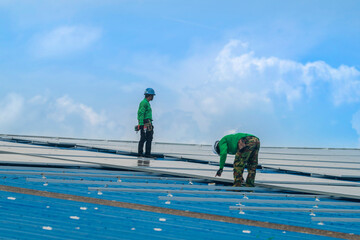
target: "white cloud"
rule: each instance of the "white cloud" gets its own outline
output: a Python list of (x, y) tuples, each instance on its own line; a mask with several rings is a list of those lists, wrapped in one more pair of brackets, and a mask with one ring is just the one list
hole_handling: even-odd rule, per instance
[(36, 105), (46, 104), (48, 100), (49, 99), (45, 96), (41, 95), (37, 95), (33, 97), (29, 100), (29, 103)]
[(49, 115), (55, 120), (60, 122), (64, 122), (70, 115), (78, 116), (82, 118), (85, 124), (92, 126), (96, 126), (103, 125), (106, 123), (107, 119), (104, 113), (100, 114), (95, 112), (92, 108), (81, 103), (75, 103), (71, 98), (67, 96), (63, 96), (63, 97), (57, 99), (56, 101), (55, 108), (54, 112)]
[(9, 94), (8, 94), (4, 100), (0, 101), (0, 124), (3, 125), (11, 125), (20, 115), (23, 109), (24, 105), (24, 101), (23, 97), (17, 94), (13, 93)]
[(51, 57), (62, 56), (83, 50), (88, 48), (94, 43), (101, 37), (101, 30), (97, 28), (92, 27), (78, 26), (62, 26), (48, 32), (35, 37), (34, 42), (32, 46), (32, 51), (36, 56), (43, 57)]
[(243, 43), (232, 39), (217, 56), (214, 67), (214, 77), (213, 81), (222, 82), (226, 81), (230, 82), (239, 87), (240, 92), (261, 92), (269, 96), (271, 94), (284, 95), (289, 103), (299, 100), (312, 92), (312, 89), (317, 82), (327, 83), (330, 88), (334, 104), (338, 105), (344, 103), (356, 102), (360, 101), (360, 73), (356, 68), (347, 66), (341, 66), (338, 68), (333, 68), (324, 62), (320, 61), (312, 62), (304, 64), (290, 60), (275, 58), (277, 57), (256, 57), (254, 52), (246, 51), (238, 55), (232, 54), (239, 48), (244, 51)]
[[(333, 103), (336, 105), (360, 101), (360, 73), (356, 68), (347, 66), (341, 66), (338, 68), (333, 68), (324, 62), (318, 61), (304, 64), (290, 60), (275, 58), (277, 57), (257, 57), (254, 52), (248, 51), (245, 44), (238, 41), (232, 40), (222, 49), (213, 62), (208, 65), (210, 80), (196, 79), (190, 79), (199, 85), (188, 94), (188, 99), (193, 99), (199, 109), (211, 113), (220, 113), (214, 110), (214, 108), (223, 108), (230, 105), (243, 109), (247, 107), (258, 106), (260, 101), (267, 108), (269, 103), (273, 102), (274, 96), (284, 96), (289, 106), (307, 96), (311, 96), (317, 84), (324, 84), (329, 88), (332, 98)], [(183, 89), (187, 89), (195, 84), (183, 85)], [(211, 103), (213, 109), (209, 109), (209, 105), (205, 103)], [(181, 69), (181, 72), (186, 72), (188, 69)], [(234, 55), (235, 52), (241, 55)], [(225, 98), (225, 102), (220, 100)], [(188, 76), (191, 74), (184, 74)]]
[(333, 68), (324, 62), (320, 61), (309, 63), (302, 66), (303, 70), (303, 76), (304, 82), (307, 87), (310, 87), (320, 81), (327, 83), (330, 89), (333, 103), (337, 106), (346, 103), (352, 103), (360, 101), (360, 71), (353, 67), (342, 65), (338, 68)]
[(18, 94), (10, 94), (0, 102), (0, 124), (4, 132), (11, 134), (21, 134), (42, 135), (59, 136), (99, 138), (120, 138), (125, 139), (129, 136), (134, 136), (132, 128), (127, 126), (125, 127), (117, 121), (115, 116), (108, 117), (105, 110), (97, 111), (93, 108), (85, 104), (77, 102), (68, 96), (64, 96), (57, 99), (41, 95), (37, 95), (26, 99), (22, 96)]

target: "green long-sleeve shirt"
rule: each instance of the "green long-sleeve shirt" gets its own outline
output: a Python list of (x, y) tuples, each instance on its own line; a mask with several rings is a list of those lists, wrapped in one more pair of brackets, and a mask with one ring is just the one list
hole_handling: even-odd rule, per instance
[(150, 119), (152, 122), (152, 111), (151, 106), (149, 102), (145, 97), (140, 103), (139, 106), (137, 116), (139, 126), (140, 125), (144, 125), (144, 119)]
[(244, 133), (238, 133), (236, 134), (232, 134), (224, 136), (219, 142), (220, 156), (220, 169), (223, 169), (227, 156), (227, 154), (236, 154), (238, 147), (238, 143), (240, 139), (245, 137), (248, 136), (255, 136), (250, 134)]

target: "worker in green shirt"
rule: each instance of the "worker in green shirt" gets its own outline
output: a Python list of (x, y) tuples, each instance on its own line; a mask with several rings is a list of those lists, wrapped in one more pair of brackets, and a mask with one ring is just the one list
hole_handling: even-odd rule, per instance
[[(155, 91), (151, 88), (147, 88), (144, 93), (145, 97), (140, 103), (139, 106), (137, 114), (138, 124), (137, 130), (140, 131), (140, 140), (138, 146), (138, 156), (151, 157), (151, 145), (153, 138), (153, 132), (154, 134), (153, 128), (154, 128), (152, 124), (152, 111), (150, 103), (153, 99), (155, 95)], [(145, 151), (145, 155), (143, 155), (143, 150), (144, 144), (146, 141)]]
[(233, 165), (234, 187), (240, 187), (243, 182), (243, 172), (246, 164), (248, 173), (246, 181), (246, 187), (254, 187), (256, 171), (258, 164), (258, 154), (260, 147), (260, 141), (257, 137), (250, 134), (244, 133), (237, 133), (224, 136), (220, 141), (216, 141), (213, 147), (213, 151), (220, 156), (220, 165), (218, 170), (215, 176), (221, 176), (227, 156), (227, 154), (236, 154)]

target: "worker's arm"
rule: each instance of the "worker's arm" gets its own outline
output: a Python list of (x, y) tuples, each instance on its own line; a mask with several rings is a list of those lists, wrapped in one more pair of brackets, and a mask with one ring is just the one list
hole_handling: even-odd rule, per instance
[(222, 169), (224, 168), (225, 163), (227, 156), (227, 151), (228, 149), (227, 142), (221, 142), (219, 143), (220, 153), (220, 163), (219, 168)]
[(146, 103), (145, 105), (142, 101), (139, 106), (138, 113), (138, 121), (140, 126), (143, 126), (144, 124), (145, 113), (147, 109)]
[(225, 154), (221, 155), (220, 156), (220, 164), (219, 169), (216, 174), (215, 176), (216, 178), (216, 176), (221, 177), (223, 170), (226, 159), (227, 154), (223, 155)]
[(220, 153), (220, 160), (219, 169), (216, 174), (215, 176), (216, 178), (216, 176), (221, 177), (223, 170), (224, 166), (227, 156), (227, 151), (228, 147), (227, 146), (227, 142), (220, 141), (219, 143)]

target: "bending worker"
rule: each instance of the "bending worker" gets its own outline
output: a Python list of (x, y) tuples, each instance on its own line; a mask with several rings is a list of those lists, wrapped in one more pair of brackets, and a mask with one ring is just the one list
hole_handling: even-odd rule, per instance
[(146, 141), (145, 152), (145, 157), (151, 157), (151, 145), (153, 138), (153, 128), (154, 128), (152, 124), (152, 111), (150, 103), (153, 99), (155, 95), (155, 91), (151, 88), (147, 88), (144, 93), (145, 97), (140, 103), (139, 106), (137, 115), (138, 123), (138, 129), (136, 130), (140, 130), (140, 140), (138, 146), (138, 156), (143, 156), (143, 150), (144, 144)]
[(220, 141), (216, 141), (214, 145), (214, 152), (220, 155), (220, 167), (215, 176), (221, 176), (227, 156), (227, 154), (235, 154), (235, 157), (233, 165), (234, 187), (240, 187), (243, 182), (243, 172), (246, 164), (248, 173), (246, 181), (246, 187), (254, 187), (256, 171), (258, 164), (258, 154), (260, 147), (260, 140), (256, 137), (250, 134), (242, 133), (237, 133), (224, 136)]

